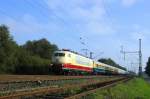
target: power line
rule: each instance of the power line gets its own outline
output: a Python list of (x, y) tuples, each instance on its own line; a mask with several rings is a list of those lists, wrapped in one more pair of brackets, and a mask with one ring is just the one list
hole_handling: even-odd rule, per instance
[(120, 52), (124, 54), (124, 61), (125, 59), (125, 54), (136, 53), (137, 54), (138, 52), (139, 58), (139, 76), (142, 76), (142, 57), (141, 44), (141, 39), (139, 39), (139, 50), (137, 51), (123, 51), (123, 47), (122, 47)]

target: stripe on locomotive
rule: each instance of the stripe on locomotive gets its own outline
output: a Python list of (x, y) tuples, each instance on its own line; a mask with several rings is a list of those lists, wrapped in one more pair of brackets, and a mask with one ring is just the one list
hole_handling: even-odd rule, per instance
[(63, 69), (71, 69), (84, 71), (88, 72), (92, 72), (93, 70), (93, 68), (87, 67), (86, 67), (79, 65), (68, 64), (64, 64)]
[(103, 68), (93, 68), (93, 72), (96, 73), (96, 72), (99, 73), (104, 73), (105, 71), (105, 69)]

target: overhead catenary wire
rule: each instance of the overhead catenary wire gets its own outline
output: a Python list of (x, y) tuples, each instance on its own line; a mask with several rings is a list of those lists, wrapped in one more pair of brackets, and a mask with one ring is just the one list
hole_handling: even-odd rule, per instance
[[(109, 19), (110, 24), (113, 25), (113, 21), (110, 14), (108, 10), (108, 5), (106, 8), (106, 4), (105, 0), (101, 0), (101, 2), (103, 5), (103, 7), (105, 11), (107, 18), (108, 19)], [(89, 49), (89, 45), (88, 47), (86, 43), (82, 41), (81, 44), (86, 46), (88, 50), (89, 52), (90, 50)], [(81, 36), (80, 39), (81, 41)], [(83, 37), (82, 38), (83, 40)]]

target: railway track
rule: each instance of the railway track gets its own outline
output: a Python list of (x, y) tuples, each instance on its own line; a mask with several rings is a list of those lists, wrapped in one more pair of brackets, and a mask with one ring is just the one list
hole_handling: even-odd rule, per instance
[[(81, 76), (83, 77), (67, 77), (67, 80), (64, 76), (65, 79), (57, 79), (43, 80), (39, 80), (41, 81), (37, 83), (37, 81), (36, 80), (36, 84), (34, 80), (29, 83), (29, 81), (27, 82), (15, 82), (17, 83), (16, 85), (20, 83), (20, 86), (15, 88), (16, 87), (13, 87), (14, 90), (9, 89), (9, 87), (11, 86), (15, 86), (15, 83), (13, 82), (11, 83), (10, 81), (9, 83), (7, 87), (6, 86), (4, 87), (8, 88), (7, 90), (0, 90), (1, 94), (0, 95), (1, 95), (0, 99), (6, 99), (10, 98), (12, 99), (16, 98), (31, 99), (41, 99), (45, 98), (52, 99), (63, 99), (85, 91), (92, 90), (98, 87), (104, 86), (105, 84), (109, 84), (120, 81), (125, 79), (127, 78), (122, 77), (104, 76), (85, 76), (87, 77)], [(7, 83), (2, 82), (1, 81), (0, 86), (2, 83), (7, 85)], [(23, 84), (24, 87), (19, 87)], [(32, 84), (34, 85), (34, 84), (37, 85), (33, 87)], [(31, 83), (31, 86), (28, 85), (30, 85)], [(11, 84), (10, 86), (9, 84)]]
[(40, 87), (44, 87), (49, 86), (54, 87), (59, 86), (57, 87), (63, 86), (69, 84), (75, 84), (75, 83), (77, 84), (82, 82), (82, 83), (86, 82), (90, 80), (100, 80), (112, 78), (114, 76), (58, 76), (60, 77), (56, 76), (57, 77), (50, 76), (52, 77), (46, 80), (47, 79), (37, 79), (39, 80), (34, 79), (25, 81), (26, 80), (14, 81), (0, 81), (0, 92), (7, 93), (9, 92), (7, 91), (11, 91), (22, 90), (20, 89), (26, 90)]
[(89, 95), (99, 90), (100, 90), (112, 87), (120, 83), (125, 82), (126, 82), (132, 79), (133, 78), (124, 78), (126, 79), (122, 79), (114, 81), (104, 83), (100, 86), (97, 87), (99, 88), (94, 88), (81, 93), (77, 94), (64, 98), (65, 99), (87, 99), (88, 98), (88, 94)]
[[(46, 80), (53, 80), (68, 79), (81, 78), (85, 78), (98, 77), (93, 75), (94, 76), (59, 76), (61, 75), (57, 76), (43, 75), (0, 75), (0, 83), (5, 83), (9, 82), (7, 83), (12, 82), (10, 83), (15, 82), (30, 81)], [(100, 75), (100, 77), (107, 77), (109, 76)], [(109, 77), (111, 77), (110, 75)]]

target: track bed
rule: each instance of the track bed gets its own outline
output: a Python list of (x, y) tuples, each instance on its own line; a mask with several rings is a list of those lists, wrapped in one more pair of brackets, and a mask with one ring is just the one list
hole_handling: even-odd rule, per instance
[[(48, 95), (52, 96), (50, 95), (61, 94), (65, 94), (61, 96), (66, 97), (66, 94), (63, 93), (66, 93), (66, 91), (68, 96), (68, 91), (71, 95), (70, 90), (72, 90), (77, 88), (81, 88), (80, 91), (81, 91), (84, 89), (89, 87), (90, 86), (96, 86), (101, 83), (101, 84), (105, 82), (116, 81), (120, 79), (124, 79), (124, 77), (120, 76), (58, 76), (36, 75), (32, 76), (28, 75), (20, 75), (22, 76), (16, 75), (4, 75), (5, 77), (7, 76), (8, 78), (1, 78), (0, 85), (0, 95), (1, 95), (0, 99), (5, 99), (13, 97), (16, 98), (20, 97), (19, 98), (23, 97), (27, 98), (31, 98), (31, 97), (36, 99), (42, 97), (47, 97)], [(8, 79), (9, 77), (11, 79)], [(6, 80), (1, 80), (4, 79)], [(17, 79), (19, 80), (14, 80)], [(59, 95), (55, 95), (57, 96)]]

